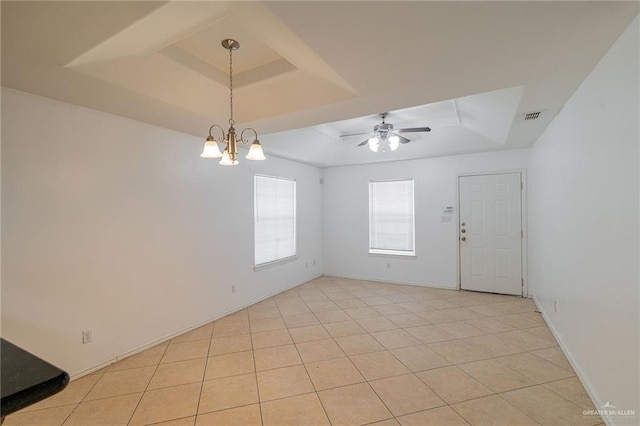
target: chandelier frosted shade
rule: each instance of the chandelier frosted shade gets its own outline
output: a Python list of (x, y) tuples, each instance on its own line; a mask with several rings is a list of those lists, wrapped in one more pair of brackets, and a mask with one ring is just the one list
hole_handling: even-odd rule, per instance
[(204, 145), (203, 151), (199, 157), (206, 158), (219, 158), (223, 156), (216, 141), (212, 137), (208, 137)]
[(227, 149), (226, 148), (222, 155), (222, 157), (219, 163), (220, 165), (229, 166), (233, 166), (238, 164), (239, 162), (236, 160), (232, 160)]
[(262, 160), (266, 160), (266, 156), (265, 158), (262, 148), (258, 139), (255, 139), (251, 145), (249, 149), (249, 153), (247, 154), (245, 158), (249, 160), (256, 160), (260, 161)]

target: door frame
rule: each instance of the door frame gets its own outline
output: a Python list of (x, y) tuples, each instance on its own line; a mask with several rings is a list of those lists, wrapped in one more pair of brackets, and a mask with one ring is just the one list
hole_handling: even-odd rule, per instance
[(526, 168), (517, 168), (513, 169), (504, 169), (488, 171), (456, 173), (456, 209), (457, 207), (455, 234), (456, 241), (457, 279), (457, 289), (461, 291), (461, 271), (460, 234), (460, 178), (463, 177), (504, 174), (521, 173), (521, 181), (523, 186), (521, 192), (521, 227), (523, 234), (521, 241), (521, 254), (522, 276), (523, 283), (522, 290), (522, 297), (526, 298), (530, 297), (528, 289), (528, 240), (527, 201), (527, 189), (528, 191)]

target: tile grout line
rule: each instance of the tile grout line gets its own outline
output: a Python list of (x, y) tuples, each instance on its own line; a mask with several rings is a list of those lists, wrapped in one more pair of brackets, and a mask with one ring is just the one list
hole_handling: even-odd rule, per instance
[[(315, 384), (311, 378), (307, 368), (297, 346), (297, 343), (295, 342), (288, 326), (287, 327), (287, 332), (289, 333), (290, 337), (294, 343), (294, 346), (303, 364), (302, 364), (313, 388), (317, 399), (322, 407), (325, 417), (331, 426), (333, 424), (327, 412), (325, 405), (323, 404)], [(326, 333), (330, 336), (330, 334), (323, 325), (320, 321), (315, 315), (315, 314), (309, 307), (302, 297), (300, 297), (303, 303), (310, 311), (315, 318), (319, 321), (319, 325), (324, 329)]]
[[(101, 373), (99, 378), (96, 381), (90, 388), (87, 393), (83, 396), (79, 402), (75, 403), (74, 407), (61, 423), (61, 425), (64, 425), (69, 419), (79, 406), (85, 400), (87, 396), (93, 389), (104, 375), (106, 373)], [(36, 410), (34, 411), (38, 411), (40, 410)]]
[(149, 381), (142, 392), (141, 396), (136, 405), (136, 406), (129, 417), (129, 420), (127, 421), (127, 425), (130, 425), (136, 412), (139, 407), (141, 402), (144, 397), (153, 378), (156, 373), (161, 362), (164, 357), (169, 346), (167, 344), (162, 354), (162, 356), (158, 362), (155, 366), (154, 371), (151, 375)]
[(205, 364), (200, 385), (200, 390), (198, 394), (198, 400), (196, 405), (196, 409), (194, 417), (194, 426), (197, 422), (197, 418), (199, 414), (200, 404), (206, 376), (206, 372), (208, 367), (209, 361), (209, 356), (213, 342), (213, 335), (215, 327), (215, 321), (211, 321), (211, 333), (209, 337), (209, 344), (207, 348), (207, 354), (205, 358)]
[[(253, 372), (255, 382), (257, 401), (260, 417), (260, 421), (261, 425), (264, 425), (264, 417), (263, 413), (261, 400), (260, 389), (258, 381), (258, 374), (255, 356), (255, 350), (253, 342), (253, 336), (251, 324), (251, 315), (249, 309), (251, 307), (247, 307), (247, 318), (249, 326), (249, 336), (251, 347), (251, 352), (253, 361), (254, 373)], [(269, 300), (270, 299), (264, 299)]]
[[(313, 280), (301, 285), (303, 286), (308, 285), (302, 290), (310, 289), (312, 294), (308, 295), (308, 299), (314, 300), (312, 298), (322, 295), (322, 297), (333, 304), (337, 308), (326, 311), (322, 310), (317, 312), (330, 312), (337, 311), (345, 313), (351, 319), (347, 320), (332, 322), (324, 322), (319, 319), (314, 311), (309, 307), (308, 303), (314, 303), (305, 301), (304, 296), (300, 294), (299, 286), (291, 289), (287, 289), (284, 293), (294, 290), (295, 296), (292, 291), (292, 298), (296, 298), (309, 310), (311, 314), (319, 323), (308, 326), (315, 326), (320, 325), (323, 330), (330, 336), (308, 341), (310, 342), (324, 340), (330, 340), (334, 344), (338, 346), (343, 353), (344, 357), (330, 358), (330, 360), (346, 358), (353, 366), (363, 378), (364, 382), (359, 382), (354, 384), (366, 383), (373, 391), (390, 413), (393, 414), (387, 405), (377, 393), (369, 381), (362, 374), (360, 370), (351, 360), (352, 357), (369, 353), (384, 352), (390, 353), (394, 359), (406, 368), (409, 372), (388, 377), (396, 377), (410, 374), (416, 378), (428, 388), (432, 390), (434, 394), (441, 398), (429, 385), (421, 380), (417, 373), (438, 369), (443, 367), (428, 368), (424, 370), (412, 371), (407, 364), (400, 360), (391, 350), (413, 347), (416, 346), (423, 346), (435, 352), (434, 353), (443, 358), (453, 366), (458, 368), (482, 385), (482, 383), (476, 379), (460, 367), (468, 364), (485, 361), (497, 361), (502, 367), (514, 372), (531, 380), (534, 384), (524, 386), (500, 392), (495, 392), (489, 389), (493, 393), (485, 396), (472, 398), (456, 402), (458, 404), (478, 399), (489, 396), (497, 396), (504, 402), (508, 404), (534, 421), (536, 421), (501, 396), (511, 392), (536, 387), (541, 387), (555, 395), (573, 406), (580, 408), (580, 406), (562, 395), (544, 386), (547, 384), (569, 379), (576, 377), (575, 372), (567, 369), (563, 366), (555, 362), (542, 357), (534, 352), (558, 347), (556, 340), (547, 338), (544, 333), (545, 327), (548, 327), (545, 323), (527, 324), (526, 321), (536, 322), (530, 309), (522, 310), (526, 302), (522, 303), (502, 298), (497, 300), (492, 298), (487, 298), (480, 303), (476, 299), (472, 305), (468, 304), (462, 304), (458, 305), (455, 301), (466, 303), (461, 296), (440, 297), (440, 293), (416, 291), (407, 292), (399, 290), (396, 294), (389, 293), (388, 290), (396, 291), (396, 289), (391, 289), (383, 283), (371, 283), (362, 280), (362, 285), (346, 279), (346, 284), (337, 280), (327, 283), (327, 288), (332, 290), (329, 292), (325, 292), (320, 285), (312, 284)], [(419, 303), (437, 300), (445, 301), (456, 306), (442, 306), (420, 311), (410, 311), (406, 309), (407, 313), (418, 317), (427, 322), (427, 326), (434, 326), (438, 329), (448, 331), (441, 326), (445, 324), (473, 325), (474, 319), (493, 319), (506, 326), (514, 328), (511, 330), (494, 332), (489, 332), (476, 326), (483, 333), (477, 336), (459, 337), (452, 335), (452, 339), (435, 342), (426, 343), (409, 332), (408, 329), (422, 326), (420, 325), (408, 327), (402, 327), (390, 319), (389, 316), (400, 315), (392, 313), (384, 314), (385, 310), (381, 308), (382, 312), (378, 311), (375, 307), (390, 306), (400, 306), (401, 303), (412, 303), (410, 302), (393, 302), (381, 305), (369, 305), (363, 299), (374, 297), (379, 297), (388, 301), (387, 297), (404, 295), (412, 297), (415, 302)], [(364, 332), (353, 335), (341, 336), (339, 337), (348, 337), (358, 335), (367, 335), (382, 345), (382, 349), (361, 354), (348, 355), (342, 348), (327, 327), (332, 324), (350, 321), (363, 328), (359, 321), (367, 318), (382, 318), (392, 322), (397, 328), (391, 330), (400, 330), (408, 334), (417, 339), (420, 343), (389, 349), (376, 338), (373, 334), (378, 332), (364, 329)], [(518, 352), (504, 354), (457, 363), (454, 363), (431, 346), (440, 343), (457, 341), (469, 345), (473, 345), (479, 348), (485, 348), (473, 342), (468, 342), (467, 339), (479, 338), (485, 336), (493, 336), (499, 340), (498, 344), (502, 343), (509, 344), (518, 349)], [(550, 364), (572, 375), (551, 380), (539, 382), (515, 369), (509, 366), (503, 359), (517, 355), (531, 354), (542, 361)], [(291, 330), (299, 327), (289, 327), (282, 312), (278, 303), (278, 294), (270, 298), (277, 310), (280, 319), (283, 323), (300, 359), (302, 365), (315, 391), (298, 394), (303, 395), (314, 393), (320, 402), (325, 414), (328, 420), (327, 411), (319, 397), (319, 392), (310, 377), (307, 365), (313, 362), (306, 363), (302, 357), (297, 343), (293, 338)], [(446, 314), (446, 310), (452, 310), (454, 309), (468, 309), (481, 316), (477, 318), (467, 319), (450, 319), (455, 317), (445, 317), (446, 321), (443, 321), (434, 323), (419, 315), (420, 313), (439, 312)], [(376, 316), (356, 319), (344, 310), (357, 308), (343, 308), (335, 302), (352, 299), (360, 301), (366, 307), (374, 311), (378, 314)], [(513, 343), (509, 339), (508, 333), (518, 333), (525, 332), (523, 336), (514, 336), (515, 339), (523, 339), (530, 335), (532, 338), (544, 340), (548, 340), (553, 346), (546, 346), (524, 349)], [(149, 387), (159, 368), (163, 363), (160, 361), (165, 357), (171, 342), (164, 347), (159, 362), (153, 366), (154, 370), (135, 407), (129, 417), (128, 423), (130, 424), (145, 395), (150, 391)], [(254, 376), (258, 393), (258, 401), (262, 424), (264, 422), (257, 378), (257, 367), (255, 355), (256, 350), (253, 344), (253, 331), (251, 325), (249, 307), (244, 310), (246, 310), (249, 323), (249, 335), (251, 346), (251, 351), (253, 358)], [(205, 367), (202, 379), (194, 424), (197, 419), (207, 369), (212, 349), (213, 337), (216, 320), (209, 323), (212, 327), (207, 354), (205, 358)], [(112, 372), (104, 371), (96, 381), (89, 389), (79, 402), (68, 404), (63, 404), (58, 406), (71, 405), (75, 405), (69, 414), (62, 422), (67, 422), (72, 415), (77, 409), (80, 404), (86, 402), (87, 397), (105, 375)], [(450, 408), (463, 418), (465, 417), (452, 406), (455, 404), (449, 404), (443, 400), (445, 405), (440, 406), (392, 417), (396, 419), (399, 417), (446, 406)], [(98, 401), (137, 393), (136, 391), (131, 393), (95, 399), (90, 401)], [(471, 307), (488, 306), (478, 310), (486, 312), (490, 310), (489, 314), (478, 312)], [(202, 358), (200, 357), (183, 360), (173, 361), (163, 364), (169, 364)], [(339, 293), (344, 292), (347, 294), (341, 294), (339, 299), (334, 300), (330, 295)], [(142, 367), (132, 367), (114, 371), (125, 371), (137, 368), (147, 368), (151, 366), (144, 366)], [(513, 310), (513, 312), (502, 312), (497, 315), (495, 309)], [(513, 326), (507, 317), (512, 316), (511, 320), (515, 321), (520, 326)], [(159, 389), (165, 389), (185, 385), (180, 383), (179, 385), (167, 386)], [(248, 333), (243, 333), (237, 334), (233, 333), (225, 337), (231, 337)], [(344, 385), (322, 390), (336, 389), (342, 387), (351, 385)], [(481, 350), (494, 354), (497, 353), (492, 350), (483, 349)], [(277, 367), (264, 370), (268, 371), (285, 367)], [(289, 397), (283, 397), (268, 401), (273, 401), (287, 398)], [(348, 294), (353, 297), (342, 298)], [(235, 351), (228, 354), (243, 352), (241, 351)], [(540, 342), (537, 340), (533, 341), (536, 345)], [(212, 412), (223, 411), (223, 410), (213, 410)], [(47, 410), (43, 408), (35, 411)], [(197, 339), (193, 341), (204, 340), (206, 339)], [(497, 305), (494, 309), (491, 305)], [(521, 326), (524, 320), (525, 326)], [(281, 345), (276, 345), (272, 347), (283, 346)], [(326, 361), (325, 359), (315, 362)], [(350, 292), (355, 290), (356, 294)], [(179, 343), (189, 343), (189, 341)], [(504, 338), (500, 335), (506, 335)], [(388, 308), (385, 312), (389, 312)], [(505, 318), (500, 320), (497, 318)], [(48, 408), (56, 408), (57, 406)], [(247, 406), (252, 404), (242, 405)]]
[[(379, 419), (370, 423), (374, 423), (391, 419), (395, 419), (395, 416), (393, 412), (384, 400), (380, 396), (369, 382), (369, 381), (363, 373), (358, 367), (345, 352), (345, 355), (349, 361), (364, 380), (364, 382), (360, 382), (355, 384), (365, 383), (366, 383), (369, 388), (376, 396), (384, 406), (391, 415), (391, 417), (386, 419)], [(372, 336), (370, 332), (363, 327), (358, 321), (352, 318), (352, 321), (356, 322), (359, 326), (365, 330), (367, 334), (375, 340), (379, 341)], [(355, 298), (371, 308), (375, 310), (376, 309), (368, 305), (361, 298), (357, 297)], [(333, 341), (337, 345), (342, 349), (338, 343), (333, 336), (329, 333)], [(381, 314), (376, 310), (380, 314), (382, 318), (386, 318)], [(385, 347), (385, 351), (389, 352)], [(340, 387), (336, 387), (335, 389)]]
[[(373, 380), (381, 380), (392, 377), (397, 377), (410, 374), (422, 383), (424, 382), (404, 363), (392, 353), (390, 349), (387, 348), (366, 329), (368, 335), (374, 339), (384, 347), (384, 350), (372, 352), (368, 353), (383, 352), (387, 352), (397, 361), (407, 369), (408, 373), (405, 374), (383, 377)], [(377, 393), (375, 389), (356, 364), (351, 361), (354, 366), (365, 380), (365, 381), (369, 387), (383, 404), (392, 416), (391, 418), (397, 421), (397, 417), (381, 396)], [(444, 403), (446, 403), (436, 392), (427, 385), (423, 384), (429, 389)], [(365, 354), (358, 354), (353, 356), (364, 355)], [(387, 419), (381, 419), (380, 421), (389, 420)], [(381, 314), (383, 318), (387, 318), (385, 316)], [(420, 410), (416, 412), (425, 411), (426, 410)], [(404, 331), (403, 327), (399, 329)], [(413, 413), (405, 413), (409, 415)], [(431, 408), (437, 408), (436, 406)]]
[[(573, 377), (569, 377), (569, 378), (560, 379), (549, 382), (542, 383), (535, 386), (541, 386), (545, 389), (564, 399), (566, 401), (576, 406), (580, 409), (585, 410), (585, 408), (577, 404), (573, 401), (570, 400), (564, 396), (558, 393), (552, 389), (546, 387), (545, 384), (553, 383), (559, 381), (565, 380)], [(593, 406), (593, 404), (591, 401), (591, 405)], [(577, 378), (577, 376), (573, 376), (576, 378)]]
[(182, 417), (178, 417), (173, 419), (167, 420), (163, 420), (158, 422), (150, 423), (145, 424), (144, 426), (148, 426), (161, 425), (167, 422), (170, 422), (178, 420), (187, 419), (190, 417), (194, 417), (194, 425), (192, 426), (195, 426), (196, 416), (184, 416)]
[[(440, 400), (445, 404), (440, 406), (439, 407), (445, 406), (449, 406), (449, 404), (440, 397), (440, 395), (432, 389), (425, 383), (412, 371), (399, 359), (391, 352), (391, 350), (385, 347), (385, 351), (391, 354), (394, 358), (408, 369), (409, 373), (415, 377), (428, 388), (436, 395), (437, 395)], [(371, 385), (368, 380), (366, 382), (373, 391), (383, 403), (390, 413), (394, 414), (393, 413), (386, 404), (383, 399), (379, 396), (375, 390)], [(428, 347), (433, 350), (441, 356), (443, 356), (426, 344), (424, 342), (420, 341), (422, 344)], [(374, 336), (367, 330), (366, 329), (368, 335), (375, 339), (375, 336)], [(466, 338), (460, 338), (456, 337), (455, 339), (450, 339), (453, 340), (461, 340)], [(360, 373), (362, 376), (362, 372), (358, 369), (357, 365), (354, 364), (355, 367)], [(483, 336), (484, 335), (490, 334), (485, 332), (484, 331), (485, 330), (480, 330), (483, 331)], [(380, 315), (384, 318), (386, 318), (386, 316), (380, 313)], [(403, 328), (401, 326), (399, 329), (407, 331)], [(457, 366), (457, 364), (453, 363), (452, 366)], [(397, 419), (398, 418), (394, 415), (393, 419)], [(452, 362), (445, 357), (444, 357), (447, 361)], [(402, 414), (404, 415), (408, 415), (413, 413), (406, 413), (408, 414)], [(494, 391), (493, 395), (498, 395)], [(417, 411), (417, 412), (424, 411), (426, 410), (419, 410), (421, 411)], [(533, 385), (531, 386), (536, 386), (540, 384), (535, 384), (537, 385)], [(437, 326), (437, 324), (431, 324), (433, 325)], [(467, 320), (460, 320), (463, 321), (469, 321)], [(389, 376), (392, 377), (398, 377), (396, 376)], [(509, 368), (509, 367), (505, 365), (505, 367)], [(477, 362), (475, 361), (469, 361), (472, 362)], [(434, 408), (439, 408), (437, 407), (431, 407)], [(438, 328), (442, 329), (443, 328), (439, 327)], [(453, 322), (455, 321), (451, 321), (449, 322)], [(408, 346), (406, 347), (410, 347), (412, 346)], [(465, 374), (469, 374), (467, 373), (465, 372)], [(383, 378), (379, 379), (382, 380)], [(508, 401), (504, 401), (507, 402), (508, 404)], [(522, 414), (526, 415), (525, 413)], [(527, 417), (531, 418), (528, 416), (527, 416)]]
[[(535, 387), (540, 386), (547, 384), (565, 380), (576, 377), (577, 376), (571, 376), (564, 378), (556, 379), (549, 381), (536, 383), (503, 391), (490, 391), (493, 393), (491, 395), (498, 395), (506, 393), (513, 391)], [(430, 369), (415, 371), (415, 372), (410, 370), (406, 373), (402, 373), (402, 374), (383, 377), (376, 379), (371, 380), (373, 381), (380, 380), (393, 377), (397, 377), (405, 375), (412, 375), (417, 376), (416, 372), (417, 373), (435, 370), (437, 369), (451, 367), (457, 367), (464, 364), (452, 364), (452, 365)], [(89, 401), (88, 402), (98, 401), (112, 398), (121, 396), (132, 395), (140, 392), (131, 392), (129, 393), (123, 394), (101, 398)], [(350, 386), (356, 384), (369, 383), (370, 381), (366, 379), (362, 381), (358, 382), (352, 384), (346, 385), (337, 386), (325, 389), (322, 389), (322, 391), (335, 389), (345, 386)], [(486, 396), (475, 397), (455, 402), (454, 404), (456, 404), (482, 398), (490, 395), (484, 395)], [(186, 383), (181, 384), (173, 385), (155, 389), (151, 389), (151, 391), (156, 390), (163, 389), (167, 389), (186, 385), (184, 384)], [(385, 349), (378, 351), (370, 352), (362, 354), (356, 354), (359, 355), (364, 355), (379, 352), (391, 352)], [(229, 376), (226, 376), (219, 378), (236, 377), (248, 374), (246, 373), (242, 373)], [(292, 366), (286, 366), (282, 367), (277, 367), (262, 371), (271, 371), (283, 368), (287, 368)], [(264, 402), (269, 402), (288, 398), (291, 396), (284, 397), (271, 399)], [(350, 359), (348, 355), (345, 356), (328, 359), (329, 360), (343, 359), (344, 358)], [(254, 405), (254, 403), (248, 403), (250, 404), (245, 404), (235, 407), (230, 407), (232, 408), (243, 407), (247, 406)], [(207, 413), (213, 412), (217, 412), (226, 410), (229, 408), (224, 408), (222, 409), (208, 411)], [(303, 395), (307, 394), (316, 393), (320, 391), (314, 391), (312, 392), (307, 392), (297, 395)], [(60, 405), (63, 406), (76, 404), (80, 403), (73, 403), (69, 404)], [(204, 382), (218, 379), (217, 379), (203, 380)], [(293, 365), (296, 366), (303, 365), (305, 363)], [(574, 405), (578, 405), (573, 402), (568, 400), (567, 400)], [(355, 368), (362, 374), (358, 368), (354, 365)], [(234, 353), (247, 352), (247, 351), (234, 352)], [(192, 384), (198, 382), (191, 382), (186, 384)], [(417, 379), (424, 383), (418, 376)], [(435, 390), (433, 391), (442, 399)], [(517, 371), (510, 369), (512, 368), (506, 367), (508, 368), (517, 373)], [(425, 385), (431, 389), (426, 382)], [(322, 362), (320, 361), (314, 361), (310, 363), (317, 362)], [(447, 402), (446, 405), (452, 405)], [(416, 412), (422, 411), (426, 411), (424, 410), (420, 410)], [(553, 392), (550, 388), (548, 390)], [(57, 408), (55, 407), (48, 407), (51, 408)], [(33, 410), (36, 411), (42, 411), (40, 410)], [(285, 346), (284, 344), (279, 346)], [(399, 359), (398, 361), (402, 363)], [(478, 382), (481, 384), (483, 382)], [(474, 378), (474, 380), (478, 380)], [(45, 408), (44, 410), (49, 408)]]
[[(284, 317), (281, 312), (276, 300), (276, 303), (275, 301), (276, 307), (277, 307), (281, 317), (283, 320), (284, 322)], [(308, 375), (308, 370), (306, 370), (306, 362), (305, 364), (300, 355), (299, 351), (298, 350), (298, 355), (299, 355), (303, 363), (304, 364), (302, 364), (307, 372)], [(364, 330), (367, 332), (362, 334), (367, 334), (375, 339), (375, 336), (372, 336), (371, 332), (367, 330)], [(290, 337), (292, 337), (291, 335), (289, 326), (286, 325), (286, 321), (285, 324), (285, 325)], [(386, 316), (380, 312), (378, 310), (379, 317), (386, 318)], [(325, 324), (320, 321), (320, 325), (327, 331), (325, 325), (327, 324)], [(329, 333), (329, 335), (335, 344), (337, 344), (334, 337)], [(391, 350), (385, 347), (384, 351), (386, 351), (390, 353), (395, 357), (395, 355), (389, 351)], [(409, 369), (410, 374), (411, 374), (419, 380), (420, 380), (416, 375), (413, 371), (412, 373)], [(488, 333), (483, 330), (481, 330), (483, 333), (483, 335), (487, 335), (491, 333)], [(459, 338), (457, 337), (451, 340), (461, 340), (465, 338)], [(304, 299), (301, 298), (302, 302), (307, 306), (308, 309), (308, 306), (304, 300)], [(399, 326), (396, 328), (404, 331), (405, 329)], [(297, 344), (294, 340), (294, 345), (296, 348), (297, 350)], [(352, 317), (352, 321), (354, 321), (360, 325), (356, 319), (355, 321)], [(375, 310), (375, 308), (374, 307), (369, 305), (369, 307)], [(315, 314), (312, 310), (311, 312), (313, 316), (314, 315), (315, 317)], [(315, 386), (312, 381), (312, 384), (315, 390)], [(383, 400), (382, 402), (386, 407), (386, 402), (385, 404)], [(458, 320), (461, 321), (468, 321), (468, 319), (466, 320)], [(422, 341), (420, 341), (421, 343), (422, 344), (426, 346)], [(400, 362), (404, 365), (405, 364), (401, 362), (403, 361), (397, 360)], [(370, 388), (371, 386), (368, 381), (366, 382), (369, 384)], [(449, 405), (444, 401), (445, 405)], [(447, 321), (450, 322), (457, 322), (455, 321)], [(356, 297), (355, 299), (361, 299), (357, 297)], [(374, 392), (375, 394), (375, 391), (376, 390), (372, 389)], [(347, 359), (349, 359), (348, 355), (347, 357), (346, 355)], [(428, 386), (428, 385), (424, 384), (430, 389)], [(411, 413), (407, 413), (407, 415), (409, 414), (413, 414)], [(358, 370), (357, 367), (353, 366)], [(437, 395), (437, 394), (435, 391), (434, 393)], [(432, 324), (435, 325), (437, 326), (437, 324)], [(391, 410), (388, 411), (391, 413)], [(325, 292), (325, 296), (327, 296)], [(471, 361), (469, 362), (473, 362), (475, 361)], [(316, 389), (316, 393), (317, 395), (317, 391)], [(325, 409), (325, 413), (326, 415), (326, 411)], [(442, 327), (437, 327), (439, 328), (441, 328)], [(419, 382), (423, 383), (422, 381)], [(342, 308), (339, 309), (342, 310)], [(396, 326), (398, 325), (396, 324), (395, 324)], [(412, 345), (408, 346), (409, 347)], [(457, 364), (452, 364), (455, 365)], [(437, 407), (432, 407), (435, 408)], [(425, 410), (420, 410), (423, 411)]]

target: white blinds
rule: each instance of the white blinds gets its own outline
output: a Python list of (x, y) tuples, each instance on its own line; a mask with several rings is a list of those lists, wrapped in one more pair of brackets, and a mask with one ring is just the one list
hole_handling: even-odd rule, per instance
[(296, 255), (296, 184), (295, 180), (280, 178), (261, 176), (256, 175), (254, 179), (254, 233), (255, 255), (255, 266)]
[(398, 254), (411, 255), (415, 254), (414, 239), (414, 190), (413, 179), (408, 180), (388, 181), (370, 181), (370, 253)]

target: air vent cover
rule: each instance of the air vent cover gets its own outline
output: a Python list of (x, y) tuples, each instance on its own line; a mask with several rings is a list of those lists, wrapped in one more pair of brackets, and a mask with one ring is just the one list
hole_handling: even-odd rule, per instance
[(542, 111), (537, 111), (535, 112), (530, 112), (522, 114), (523, 118), (523, 121), (526, 121), (538, 119), (542, 113)]

